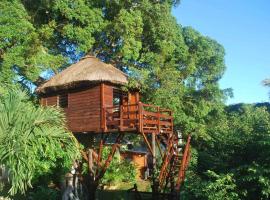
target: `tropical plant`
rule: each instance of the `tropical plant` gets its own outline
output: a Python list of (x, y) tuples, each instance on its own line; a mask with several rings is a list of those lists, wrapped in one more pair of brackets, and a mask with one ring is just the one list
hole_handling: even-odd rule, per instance
[(50, 173), (53, 168), (61, 161), (62, 168), (68, 169), (71, 165), (71, 163), (77, 154), (77, 149), (72, 135), (66, 130), (64, 125), (65, 123), (63, 115), (61, 111), (55, 108), (44, 108), (33, 104), (25, 93), (18, 90), (9, 90), (6, 95), (0, 95), (0, 163), (4, 164), (9, 169), (10, 183), (10, 194), (25, 193), (28, 188), (31, 187), (33, 182), (37, 181), (40, 176)]
[[(108, 185), (117, 184), (121, 182), (128, 182), (130, 183), (135, 182), (136, 172), (135, 167), (133, 162), (121, 159), (119, 153), (120, 152), (117, 152), (112, 161), (109, 167), (106, 171), (103, 178), (102, 179), (102, 184)], [(108, 147), (106, 147), (103, 152), (103, 158), (105, 159), (107, 158), (109, 153), (110, 153), (110, 148)]]

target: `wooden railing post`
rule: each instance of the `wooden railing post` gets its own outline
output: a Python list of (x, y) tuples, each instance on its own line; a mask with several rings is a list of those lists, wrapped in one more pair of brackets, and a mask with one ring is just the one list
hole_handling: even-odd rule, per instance
[(156, 164), (156, 136), (154, 132), (152, 132), (152, 145), (153, 159), (153, 168), (155, 168)]
[(160, 108), (158, 105), (157, 109), (158, 123), (158, 132), (159, 134), (161, 130), (160, 125)]

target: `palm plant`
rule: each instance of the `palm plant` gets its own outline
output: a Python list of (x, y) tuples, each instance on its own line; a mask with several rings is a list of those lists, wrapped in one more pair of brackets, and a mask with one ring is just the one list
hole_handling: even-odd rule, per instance
[(10, 187), (9, 193), (13, 195), (19, 192), (24, 194), (28, 188), (32, 186), (32, 182), (37, 178), (43, 174), (48, 173), (56, 164), (58, 160), (62, 160), (63, 167), (69, 166), (74, 158), (77, 154), (76, 144), (72, 135), (65, 128), (64, 123), (65, 125), (64, 117), (61, 111), (53, 107), (47, 108), (41, 107), (33, 104), (25, 93), (18, 90), (12, 90), (7, 92), (7, 94), (0, 96), (0, 163), (5, 165), (9, 169)]

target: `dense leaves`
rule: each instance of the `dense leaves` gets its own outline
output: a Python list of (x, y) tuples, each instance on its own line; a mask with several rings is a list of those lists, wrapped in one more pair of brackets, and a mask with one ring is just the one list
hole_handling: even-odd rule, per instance
[[(269, 151), (270, 149), (270, 114), (265, 107), (258, 107), (250, 105), (243, 105), (239, 106), (229, 106), (223, 117), (216, 120), (217, 123), (210, 128), (209, 132), (213, 139), (197, 148), (197, 154), (194, 154), (191, 170), (187, 185), (189, 193), (187, 195), (189, 199), (213, 199), (212, 195), (216, 196), (214, 199), (269, 199), (270, 179)], [(213, 171), (209, 174), (209, 170)]]
[(9, 193), (14, 194), (18, 192), (24, 193), (31, 186), (33, 181), (37, 181), (40, 176), (50, 173), (53, 168), (57, 167), (57, 161), (61, 160), (61, 166), (66, 169), (70, 168), (72, 160), (76, 158), (76, 147), (71, 135), (63, 126), (63, 114), (54, 108), (48, 108), (36, 107), (28, 98), (25, 93), (23, 93), (18, 90), (11, 90), (5, 95), (0, 97), (0, 162), (8, 168), (9, 172), (11, 188)]
[(222, 46), (210, 38), (202, 35), (190, 27), (182, 28), (171, 14), (172, 7), (177, 5), (180, 1), (154, 1), (150, 0), (136, 1), (131, 0), (125, 1), (108, 0), (104, 1), (94, 1), (80, 0), (76, 1), (66, 0), (56, 0), (42, 1), (31, 0), (23, 1), (16, 0), (10, 1), (5, 0), (1, 2), (2, 11), (0, 17), (1, 32), (0, 37), (1, 45), (0, 70), (4, 81), (10, 84), (18, 82), (31, 89), (36, 85), (40, 84), (40, 76), (46, 78), (50, 75), (59, 71), (66, 67), (68, 62), (74, 62), (87, 53), (91, 53), (103, 60), (113, 64), (130, 75), (130, 87), (140, 87), (144, 100), (173, 110), (176, 124), (181, 127), (184, 132), (192, 132), (196, 130), (196, 138), (203, 140), (209, 139), (205, 127), (208, 114), (219, 109), (224, 97), (224, 91), (219, 89), (218, 82), (224, 71), (224, 50)]
[(32, 82), (37, 80), (41, 72), (47, 69), (55, 69), (65, 61), (64, 57), (60, 54), (56, 53), (49, 53), (49, 49), (42, 45), (40, 30), (38, 31), (31, 22), (31, 18), (28, 14), (27, 11), (20, 1), (9, 1), (5, 0), (0, 2), (0, 69), (1, 75), (0, 79), (2, 83), (11, 84), (15, 81), (27, 86), (31, 85)]
[[(116, 184), (122, 182), (126, 182), (130, 183), (135, 182), (136, 172), (135, 168), (134, 163), (131, 162), (120, 157), (120, 153), (118, 152), (117, 152), (113, 159), (102, 180), (102, 184), (107, 185), (111, 185)], [(106, 147), (104, 151), (103, 152), (103, 159), (107, 159), (108, 156), (110, 152), (110, 148)]]

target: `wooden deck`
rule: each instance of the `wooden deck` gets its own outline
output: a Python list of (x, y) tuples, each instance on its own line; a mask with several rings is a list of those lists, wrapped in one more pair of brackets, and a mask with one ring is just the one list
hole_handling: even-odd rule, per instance
[(103, 108), (102, 121), (102, 127), (105, 132), (137, 132), (146, 134), (151, 133), (159, 133), (168, 134), (173, 133), (173, 118), (171, 110), (163, 109), (157, 106), (146, 104), (140, 102), (137, 104), (108, 107)]

